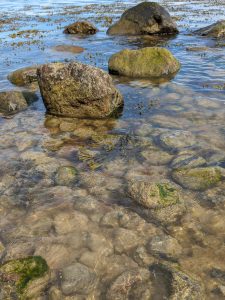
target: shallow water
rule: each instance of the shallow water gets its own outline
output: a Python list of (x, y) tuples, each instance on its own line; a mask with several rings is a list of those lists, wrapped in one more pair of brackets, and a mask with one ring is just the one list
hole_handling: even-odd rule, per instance
[[(152, 237), (165, 233), (177, 239), (182, 249), (176, 261), (184, 271), (202, 281), (206, 291), (206, 299), (224, 299), (220, 288), (225, 285), (224, 276), (212, 276), (213, 270), (218, 269), (225, 273), (224, 241), (225, 209), (224, 181), (204, 192), (185, 189), (175, 183), (187, 208), (185, 212), (176, 222), (158, 219), (127, 197), (127, 181), (132, 178), (143, 178), (153, 182), (172, 181), (173, 161), (182, 155), (197, 156), (204, 160), (203, 166), (214, 166), (225, 167), (225, 79), (225, 51), (224, 42), (192, 35), (192, 30), (212, 23), (217, 20), (225, 18), (225, 6), (223, 1), (157, 1), (166, 6), (176, 20), (181, 34), (170, 39), (110, 37), (105, 34), (111, 16), (113, 23), (126, 8), (141, 1), (75, 1), (45, 1), (29, 1), (1, 1), (0, 44), (0, 91), (15, 87), (6, 78), (10, 72), (25, 66), (55, 61), (78, 60), (107, 70), (108, 57), (125, 47), (134, 49), (146, 46), (165, 46), (180, 60), (182, 67), (179, 73), (169, 82), (156, 83), (148, 80), (129, 80), (115, 76), (114, 81), (124, 96), (125, 104), (122, 114), (118, 119), (102, 120), (72, 120), (47, 116), (41, 99), (22, 112), (9, 119), (0, 117), (0, 156), (1, 160), (0, 181), (0, 239), (5, 249), (1, 255), (1, 262), (30, 255), (40, 255), (46, 259), (52, 273), (41, 299), (58, 299), (52, 291), (57, 291), (62, 299), (105, 299), (106, 291), (115, 278), (125, 270), (140, 267), (148, 268), (150, 262), (163, 262), (168, 260), (148, 252), (148, 263), (138, 260), (135, 253), (138, 246), (146, 246)], [(61, 294), (62, 282), (61, 271), (78, 261), (96, 272), (100, 283), (90, 295), (82, 298), (71, 298)], [(64, 26), (79, 19), (88, 19), (100, 29), (96, 36), (81, 38), (62, 34)], [(66, 184), (57, 182), (57, 173), (60, 166), (74, 166), (78, 173), (76, 182)], [(186, 134), (190, 134), (190, 141), (181, 145), (165, 146), (162, 141), (162, 134)], [(83, 53), (75, 55), (68, 52), (56, 52), (53, 47), (64, 44), (77, 45), (86, 48)], [(151, 299), (162, 299), (167, 294), (157, 281)], [(38, 30), (37, 34), (15, 36), (15, 33), (32, 29)], [(206, 46), (205, 51), (188, 51), (187, 47), (195, 47)], [(121, 242), (120, 229), (126, 229), (127, 240)]]

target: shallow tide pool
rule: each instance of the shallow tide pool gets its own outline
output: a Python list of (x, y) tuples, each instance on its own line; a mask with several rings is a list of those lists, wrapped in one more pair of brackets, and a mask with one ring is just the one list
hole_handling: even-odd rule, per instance
[[(29, 89), (38, 95), (38, 100), (27, 109), (13, 116), (0, 116), (0, 263), (4, 264), (9, 261), (31, 256), (40, 256), (46, 260), (49, 268), (43, 277), (27, 283), (27, 299), (151, 299), (155, 300), (172, 299), (190, 299), (190, 292), (194, 299), (225, 299), (225, 250), (224, 243), (225, 213), (225, 127), (225, 40), (218, 40), (192, 35), (194, 30), (225, 18), (225, 4), (223, 0), (174, 1), (162, 0), (157, 2), (166, 7), (179, 26), (180, 34), (172, 38), (140, 37), (111, 37), (106, 35), (107, 28), (121, 16), (122, 11), (142, 1), (81, 0), (77, 1), (13, 1), (1, 0), (0, 5), (0, 90), (22, 90), (9, 82), (8, 73), (23, 67), (57, 61), (66, 62), (76, 60), (107, 70), (108, 59), (112, 54), (125, 48), (136, 49), (149, 46), (167, 47), (181, 63), (181, 71), (170, 81), (155, 82), (150, 80), (130, 79), (113, 76), (114, 82), (123, 95), (125, 103), (123, 110), (117, 119), (99, 120), (81, 120), (54, 117), (46, 114), (37, 86), (33, 84)], [(165, 199), (168, 195), (164, 187), (170, 184), (179, 196), (179, 200), (170, 206), (164, 205), (158, 209), (147, 209), (132, 197), (129, 188), (131, 182), (145, 181), (159, 188), (159, 195)], [(95, 36), (83, 37), (63, 34), (63, 27), (78, 20), (90, 20), (99, 30)], [(19, 299), (11, 283), (16, 278), (4, 278), (0, 266), (0, 299)], [(79, 54), (55, 51), (57, 45), (71, 45), (84, 47), (85, 51)], [(217, 170), (221, 175), (215, 177)]]

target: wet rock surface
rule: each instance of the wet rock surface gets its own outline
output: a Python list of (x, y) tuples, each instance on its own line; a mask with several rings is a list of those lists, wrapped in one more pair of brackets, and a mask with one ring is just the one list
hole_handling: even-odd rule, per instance
[(15, 113), (23, 110), (27, 108), (28, 106), (27, 102), (22, 92), (16, 91), (11, 91), (7, 92), (1, 92), (0, 95), (0, 111), (4, 113)]
[(167, 49), (161, 48), (153, 48), (145, 48), (138, 50), (131, 50), (127, 49), (115, 54), (110, 58), (109, 63), (109, 69), (110, 73), (120, 75), (131, 77), (143, 78), (160, 77), (172, 77), (180, 68), (180, 64), (176, 58)]
[(115, 88), (109, 75), (100, 69), (85, 65), (77, 62), (67, 64), (59, 63), (45, 65), (38, 69), (38, 80), (42, 96), (48, 113), (55, 115), (61, 116), (83, 118), (81, 117), (103, 118), (111, 115), (112, 114), (123, 105), (123, 98), (119, 91)]
[(119, 21), (113, 25), (109, 28), (107, 33), (113, 35), (121, 35), (132, 34), (130, 35), (139, 34), (147, 34), (151, 35), (158, 34), (175, 34), (179, 32), (176, 25), (165, 8), (156, 3), (152, 2), (143, 2), (131, 8), (124, 12)]
[(78, 34), (91, 35), (96, 33), (97, 32), (97, 28), (89, 22), (85, 21), (80, 21), (82, 22), (76, 22), (70, 25), (65, 28), (64, 33), (69, 34)]
[(217, 38), (224, 38), (225, 36), (225, 20), (223, 20), (215, 23), (206, 27), (196, 30), (194, 33), (199, 35), (208, 37)]
[(40, 66), (30, 66), (32, 67), (28, 67), (17, 70), (8, 75), (8, 79), (14, 84), (18, 86), (28, 86), (33, 83), (37, 82), (37, 68)]

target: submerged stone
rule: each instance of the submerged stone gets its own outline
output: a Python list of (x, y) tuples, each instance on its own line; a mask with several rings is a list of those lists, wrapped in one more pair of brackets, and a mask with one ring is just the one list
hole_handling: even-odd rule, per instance
[(30, 256), (30, 257), (19, 259), (9, 261), (0, 266), (0, 285), (8, 282), (10, 285), (15, 286), (18, 296), (20, 296), (24, 291), (27, 286), (31, 282), (35, 279), (39, 278), (45, 275), (48, 270), (48, 266), (46, 262), (42, 257), (38, 256)]
[(38, 70), (38, 81), (44, 103), (49, 114), (68, 117), (85, 118), (104, 118), (110, 116), (123, 106), (123, 97), (113, 84), (112, 79), (107, 73), (100, 69), (77, 62), (70, 63), (53, 63), (42, 66)]
[(109, 72), (115, 74), (131, 77), (147, 78), (147, 77), (151, 78), (168, 77), (172, 76), (179, 71), (180, 67), (179, 61), (174, 57), (170, 51), (164, 48), (156, 47), (148, 47), (138, 50), (134, 50), (126, 49), (119, 52), (115, 54), (110, 58), (108, 66), (109, 68)]
[(192, 275), (191, 276), (181, 271), (179, 267), (175, 267), (169, 264), (163, 264), (159, 263), (151, 266), (150, 269), (154, 275), (156, 281), (160, 286), (164, 285), (166, 292), (165, 298), (171, 300), (200, 300), (198, 299), (205, 300), (205, 292), (202, 283), (198, 280)]
[(18, 91), (7, 91), (5, 92), (0, 92), (0, 112), (7, 113), (15, 113), (23, 110), (27, 108), (28, 106), (27, 102), (22, 92)]
[(169, 150), (175, 150), (183, 148), (190, 147), (196, 144), (196, 140), (194, 135), (190, 132), (189, 131), (177, 130), (166, 133), (161, 134), (159, 139), (162, 146), (168, 149)]
[(37, 68), (40, 66), (32, 66), (30, 67), (22, 68), (15, 71), (10, 74), (9, 74), (8, 78), (10, 81), (12, 83), (18, 86), (26, 86), (31, 84), (32, 83), (37, 82)]
[(107, 33), (111, 35), (146, 35), (165, 34), (163, 35), (177, 34), (178, 30), (176, 24), (172, 19), (170, 15), (165, 8), (154, 2), (143, 2), (131, 8), (124, 12), (119, 21), (113, 25), (108, 29)]
[(96, 33), (97, 32), (97, 28), (89, 22), (85, 21), (80, 21), (82, 22), (76, 22), (70, 25), (65, 28), (64, 33), (69, 34), (84, 34), (86, 35), (91, 34), (91, 35)]
[(133, 181), (133, 180), (128, 183), (128, 193), (131, 198), (138, 203), (150, 209), (161, 208), (177, 204), (180, 200), (179, 199), (179, 194), (175, 187), (172, 184), (168, 183), (154, 183), (143, 181)]
[(76, 181), (77, 177), (77, 171), (74, 167), (70, 166), (62, 166), (58, 169), (55, 180), (58, 185), (65, 185), (65, 186), (73, 184)]
[(76, 53), (74, 54), (82, 53), (84, 50), (84, 48), (79, 46), (67, 45), (57, 45), (59, 46), (55, 46), (53, 49), (60, 52), (67, 52)]
[(185, 188), (193, 190), (199, 190), (203, 191), (214, 186), (222, 180), (222, 174), (220, 168), (214, 167), (207, 167), (203, 168), (183, 169), (178, 169), (173, 171), (172, 174), (173, 179), (178, 183)]
[(198, 35), (204, 36), (216, 38), (224, 38), (225, 36), (225, 20), (223, 20), (212, 24), (212, 25), (199, 29), (194, 32), (196, 34), (200, 34)]

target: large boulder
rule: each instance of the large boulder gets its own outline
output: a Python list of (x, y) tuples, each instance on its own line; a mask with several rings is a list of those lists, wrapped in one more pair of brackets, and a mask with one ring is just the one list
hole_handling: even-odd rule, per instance
[(97, 28), (93, 25), (90, 23), (86, 21), (82, 21), (80, 22), (76, 22), (70, 25), (65, 28), (64, 33), (69, 34), (84, 34), (86, 35), (91, 34), (95, 34), (97, 32)]
[(174, 75), (180, 68), (180, 64), (178, 60), (172, 55), (170, 51), (164, 48), (154, 47), (149, 47), (138, 50), (132, 50), (126, 49), (119, 52), (115, 54), (110, 58), (108, 67), (110, 73), (131, 77), (148, 78), (170, 77)]
[(212, 24), (212, 25), (199, 29), (194, 32), (196, 34), (200, 34), (198, 35), (204, 36), (216, 38), (224, 38), (225, 36), (225, 20), (223, 20)]
[(103, 118), (112, 115), (117, 109), (122, 107), (123, 103), (123, 99), (120, 93), (113, 84), (112, 79), (107, 73), (100, 69), (77, 62), (72, 62), (70, 63), (53, 63), (44, 65), (38, 69), (38, 80), (42, 96), (48, 113), (59, 116), (83, 118)]
[(113, 25), (108, 29), (107, 33), (111, 35), (141, 35), (145, 34), (149, 35), (162, 34), (166, 34), (168, 35), (173, 34), (177, 34), (178, 30), (176, 24), (172, 19), (169, 13), (163, 7), (156, 3), (152, 2), (143, 2), (134, 7), (131, 8), (124, 12), (119, 21)]

